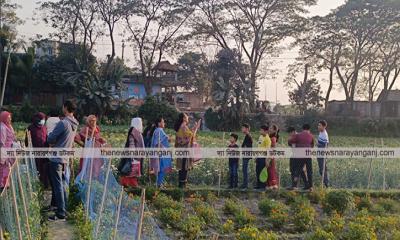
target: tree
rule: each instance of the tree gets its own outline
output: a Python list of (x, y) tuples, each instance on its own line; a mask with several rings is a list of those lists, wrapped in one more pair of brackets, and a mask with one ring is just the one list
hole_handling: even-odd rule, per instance
[(116, 54), (115, 51), (115, 41), (114, 37), (115, 27), (118, 21), (122, 20), (122, 10), (123, 4), (122, 6), (121, 0), (91, 0), (93, 4), (96, 4), (98, 10), (101, 16), (101, 18), (106, 25), (108, 29), (108, 34), (110, 39), (111, 45), (111, 54), (108, 59), (107, 62), (107, 69), (114, 59)]
[[(200, 0), (197, 5), (198, 13), (193, 19), (193, 26), (194, 30), (193, 34), (205, 38), (206, 41), (210, 39), (215, 41), (219, 47), (226, 49), (239, 49), (240, 54), (238, 60), (238, 65), (245, 61), (249, 64), (250, 70), (251, 93), (250, 100), (252, 109), (254, 109), (256, 94), (256, 86), (258, 70), (263, 59), (267, 56), (278, 53), (277, 47), (286, 37), (294, 36), (302, 30), (305, 18), (301, 16), (306, 12), (305, 7), (315, 4), (316, 0), (288, 0), (284, 1), (278, 0)], [(242, 77), (242, 81), (247, 76), (237, 68), (238, 75)]]
[(162, 60), (164, 53), (180, 40), (180, 31), (183, 25), (193, 11), (193, 9), (187, 0), (180, 1), (170, 0), (126, 0), (124, 8), (124, 17), (127, 29), (131, 35), (130, 41), (132, 41), (134, 48), (134, 54), (138, 49), (137, 58), (139, 61), (142, 77), (144, 81), (145, 88), (147, 95), (151, 95), (152, 91), (152, 80), (154, 76), (153, 67), (158, 64)]
[(188, 52), (183, 54), (178, 60), (179, 70), (178, 72), (179, 82), (184, 84), (185, 89), (189, 90), (193, 90), (206, 98), (206, 102), (208, 103), (211, 92), (211, 74), (209, 68), (209, 63), (207, 58), (205, 54), (192, 52)]
[(335, 11), (336, 23), (336, 31), (342, 33), (342, 37), (346, 40), (346, 44), (343, 49), (343, 53), (338, 65), (335, 67), (340, 81), (345, 93), (347, 102), (351, 105), (350, 109), (353, 109), (353, 104), (361, 71), (369, 64), (369, 59), (373, 58), (377, 51), (378, 40), (381, 33), (385, 31), (388, 27), (398, 20), (397, 13), (391, 9), (390, 0), (386, 1), (376, 0), (350, 0), (340, 7)]
[(212, 86), (212, 91), (213, 101), (217, 107), (221, 114), (221, 118), (227, 126), (238, 127), (237, 125), (244, 117), (246, 113), (249, 113), (250, 109), (249, 95), (251, 94), (249, 82), (243, 81), (242, 79), (237, 73), (236, 69), (242, 68), (241, 72), (245, 72), (249, 77), (249, 67), (246, 65), (237, 66), (238, 53), (228, 49), (222, 49), (216, 56), (215, 62), (211, 65), (213, 81)]
[(298, 81), (294, 78), (288, 78), (287, 81), (292, 81), (287, 83), (290, 87), (294, 82), (295, 86), (292, 91), (289, 91), (289, 99), (291, 103), (295, 105), (298, 109), (300, 114), (302, 115), (308, 110), (313, 109), (317, 109), (322, 107), (321, 103), (324, 99), (320, 96), (322, 95), (321, 88), (318, 82), (315, 78), (309, 78), (309, 66), (306, 64), (304, 72), (304, 77), (303, 81)]
[(307, 65), (313, 68), (317, 71), (327, 70), (329, 73), (328, 87), (325, 96), (325, 109), (327, 108), (332, 90), (334, 86), (335, 72), (343, 52), (342, 50), (345, 43), (344, 40), (336, 30), (334, 16), (331, 14), (324, 17), (315, 17), (310, 20), (305, 33), (300, 36), (293, 45), (294, 46), (300, 47), (299, 54), (301, 56), (296, 59), (303, 65)]

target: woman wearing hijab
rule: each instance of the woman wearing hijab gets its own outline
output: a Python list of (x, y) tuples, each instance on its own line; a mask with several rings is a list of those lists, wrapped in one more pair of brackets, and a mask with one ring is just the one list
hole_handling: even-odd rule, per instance
[[(90, 140), (93, 136), (94, 142), (94, 148), (102, 147), (106, 144), (106, 140), (105, 139), (101, 137), (101, 131), (98, 125), (97, 124), (97, 117), (94, 115), (89, 115), (86, 119), (86, 124), (75, 137), (75, 142), (82, 147), (86, 147), (85, 144), (85, 140)], [(100, 159), (94, 159), (93, 164), (93, 175), (97, 177), (99, 175), (101, 167), (103, 166), (103, 161)], [(80, 172), (83, 166), (83, 160), (82, 158), (80, 159), (79, 172)]]
[[(26, 129), (30, 132), (32, 144), (32, 147), (37, 148), (44, 148), (48, 146), (47, 141), (47, 128), (45, 127), (46, 117), (45, 113), (39, 112), (33, 116), (31, 125)], [(46, 158), (35, 158), (36, 167), (39, 174), (39, 181), (43, 184), (44, 188), (49, 188), (48, 168), (48, 164), (49, 160)], [(25, 145), (29, 147), (28, 140), (28, 136), (25, 136)]]
[[(140, 118), (133, 118), (131, 121), (131, 125), (129, 130), (125, 146), (125, 148), (135, 149), (144, 149), (144, 142), (142, 134), (143, 130), (142, 119)], [(122, 176), (120, 180), (121, 185), (128, 187), (138, 187), (138, 177), (140, 177), (142, 173), (142, 167), (143, 159), (125, 159), (121, 162), (124, 164), (128, 161), (131, 161), (131, 169), (130, 173), (125, 176)], [(123, 166), (121, 166), (120, 171), (121, 169)]]
[[(184, 113), (180, 113), (177, 122), (175, 123), (174, 130), (176, 131), (175, 146), (177, 148), (191, 148), (197, 131), (199, 129), (201, 122), (197, 122), (196, 127), (192, 130), (188, 127), (189, 117)], [(179, 187), (182, 188), (186, 187), (187, 184), (188, 172), (190, 170), (193, 168), (194, 162), (192, 158), (177, 158), (177, 169), (179, 169)]]
[[(154, 173), (157, 177), (157, 187), (161, 187), (164, 182), (164, 178), (165, 174), (171, 171), (172, 167), (172, 160), (171, 156), (165, 156), (158, 159), (151, 159), (151, 163), (150, 161), (151, 166), (150, 167)], [(167, 134), (166, 134), (164, 130), (165, 126), (165, 122), (163, 118), (161, 117), (156, 120), (154, 125), (156, 126), (156, 127), (152, 135), (151, 142), (151, 147), (154, 148), (163, 149), (168, 148), (170, 147), (169, 138)]]
[[(11, 113), (7, 112), (8, 111), (4, 111), (0, 113), (0, 147), (6, 148), (10, 148), (13, 147), (13, 144), (16, 140), (16, 138), (13, 127), (12, 128), (11, 122), (12, 118), (11, 117)], [(2, 189), (8, 186), (8, 178), (11, 164), (12, 165), (14, 161), (15, 160), (8, 158), (1, 158), (0, 161), (0, 192), (2, 192)]]

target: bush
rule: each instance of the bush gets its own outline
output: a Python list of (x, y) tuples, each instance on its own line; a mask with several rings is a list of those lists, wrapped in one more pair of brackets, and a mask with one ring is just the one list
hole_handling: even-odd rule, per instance
[(360, 223), (350, 222), (348, 227), (344, 233), (343, 236), (342, 240), (377, 240), (377, 236), (372, 227), (361, 224)]
[(313, 191), (309, 193), (308, 192), (308, 197), (311, 202), (312, 203), (317, 204), (321, 204), (325, 198), (326, 196), (326, 192), (325, 190), (321, 188), (318, 188)]
[(192, 215), (188, 215), (185, 219), (183, 219), (181, 223), (179, 229), (183, 232), (185, 239), (190, 239), (188, 240), (196, 239), (200, 235), (201, 231), (205, 224), (203, 220), (196, 216)]
[(294, 204), (293, 205), (293, 214), (292, 218), (297, 230), (301, 232), (309, 230), (312, 227), (315, 220), (316, 213), (315, 209), (311, 206), (310, 201), (307, 199), (302, 198), (298, 198)]
[(162, 208), (159, 214), (159, 218), (161, 221), (162, 222), (168, 226), (170, 226), (176, 228), (178, 227), (182, 217), (182, 210), (180, 209), (166, 208)]
[(230, 214), (234, 216), (235, 223), (236, 223), (239, 228), (247, 225), (255, 221), (255, 216), (249, 212), (249, 211), (245, 206), (230, 199), (226, 199), (224, 207), (224, 211), (226, 214)]
[(222, 232), (225, 233), (232, 233), (234, 230), (234, 222), (230, 219), (228, 219), (222, 226)]
[(355, 204), (356, 208), (360, 211), (364, 209), (370, 210), (372, 207), (373, 206), (371, 200), (369, 196), (365, 196), (367, 197), (355, 197)]
[(323, 229), (319, 228), (317, 228), (316, 231), (306, 236), (305, 240), (335, 240), (335, 235), (331, 232), (324, 231)]
[(143, 105), (139, 107), (138, 112), (138, 116), (144, 119), (148, 122), (153, 123), (158, 117), (162, 116), (165, 120), (166, 121), (167, 127), (172, 128), (179, 114), (176, 108), (163, 101), (159, 101), (154, 97), (147, 97)]
[(235, 215), (239, 210), (238, 204), (234, 201), (230, 199), (226, 199), (225, 202), (224, 207), (223, 209), (226, 214), (228, 214)]
[(171, 208), (177, 210), (181, 210), (183, 207), (182, 203), (175, 201), (170, 197), (162, 193), (161, 193), (153, 200), (153, 204), (157, 209), (162, 210), (160, 209)]
[(288, 217), (288, 207), (284, 204), (280, 202), (268, 199), (263, 199), (265, 200), (260, 201), (258, 205), (261, 212), (263, 214), (268, 217), (269, 221), (272, 223), (275, 228), (279, 228), (283, 226), (287, 221)]
[(385, 212), (393, 214), (398, 213), (400, 213), (400, 204), (398, 201), (391, 199), (380, 198), (376, 203), (376, 205), (382, 207), (385, 211)]
[(325, 199), (323, 203), (323, 208), (326, 213), (330, 214), (334, 212), (335, 211), (340, 214), (343, 214), (354, 207), (354, 197), (352, 193), (348, 191), (342, 190), (338, 191), (334, 191), (328, 192)]
[(208, 204), (204, 202), (203, 202), (199, 199), (195, 199), (193, 203), (192, 204), (194, 210), (199, 217), (202, 218), (203, 221), (208, 223), (212, 225), (218, 223), (218, 217), (216, 213), (214, 208)]
[(342, 232), (345, 226), (345, 219), (340, 215), (336, 213), (334, 213), (326, 224), (324, 224), (324, 230), (328, 232), (334, 233), (338, 233)]
[(263, 232), (259, 231), (256, 227), (252, 227), (248, 226), (250, 227), (246, 227), (239, 229), (239, 230), (236, 235), (236, 239), (239, 240), (278, 240), (278, 235), (272, 232), (262, 231)]

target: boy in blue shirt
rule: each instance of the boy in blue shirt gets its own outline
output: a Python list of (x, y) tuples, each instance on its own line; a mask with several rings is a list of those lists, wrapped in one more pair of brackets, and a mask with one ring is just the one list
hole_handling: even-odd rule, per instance
[[(238, 173), (239, 161), (239, 157), (230, 157), (229, 160), (229, 171), (230, 175), (229, 182), (229, 188), (237, 188), (238, 186)], [(230, 135), (229, 146), (227, 147), (232, 148), (234, 148), (231, 150), (234, 150), (239, 147), (237, 144), (238, 136), (237, 134), (231, 133)]]

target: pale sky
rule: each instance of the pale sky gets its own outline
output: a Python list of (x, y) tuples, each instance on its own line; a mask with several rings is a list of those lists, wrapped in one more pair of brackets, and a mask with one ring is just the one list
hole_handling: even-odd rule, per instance
[[(264, 100), (265, 98), (273, 103), (277, 97), (278, 102), (282, 104), (288, 104), (288, 90), (284, 87), (283, 80), (285, 78), (287, 71), (287, 65), (290, 64), (297, 55), (296, 50), (286, 50), (277, 58), (273, 60), (273, 65), (268, 68), (277, 69), (276, 81), (260, 79), (260, 90), (259, 97)], [(22, 7), (17, 11), (18, 16), (24, 20), (24, 24), (18, 27), (19, 36), (27, 40), (34, 37), (39, 34), (46, 38), (51, 31), (53, 30), (41, 22), (37, 15), (36, 8), (39, 1), (35, 0), (11, 0)], [(316, 6), (310, 7), (310, 15), (324, 15), (329, 13), (333, 9), (339, 6), (345, 2), (345, 0), (319, 0)], [(95, 55), (102, 60), (110, 51), (110, 47), (108, 38), (104, 37), (98, 41)], [(134, 65), (134, 59), (131, 47), (127, 47), (124, 54), (127, 61), (127, 65), (131, 67)], [(116, 49), (117, 55), (121, 56), (122, 37), (117, 35), (116, 40), (117, 44)], [(321, 79), (322, 91), (326, 88), (326, 83), (322, 81), (323, 80), (327, 80), (328, 74), (326, 73), (320, 73), (316, 78)], [(341, 91), (336, 90), (332, 95), (332, 99), (343, 99), (344, 95)]]

